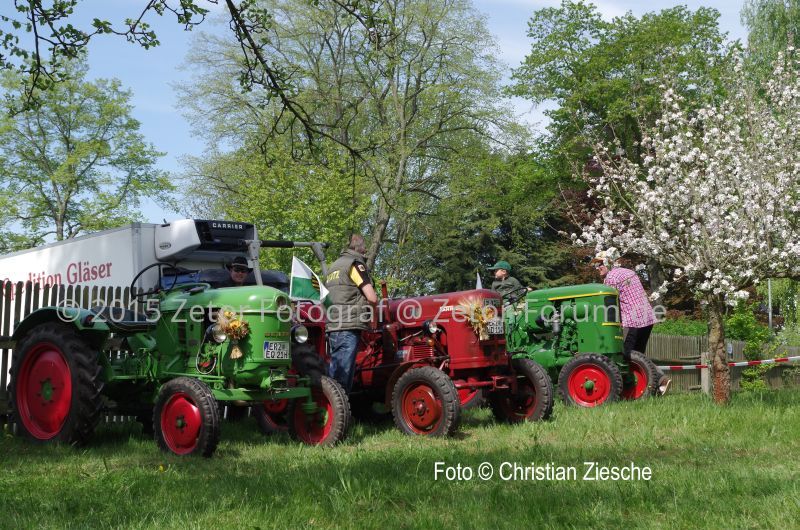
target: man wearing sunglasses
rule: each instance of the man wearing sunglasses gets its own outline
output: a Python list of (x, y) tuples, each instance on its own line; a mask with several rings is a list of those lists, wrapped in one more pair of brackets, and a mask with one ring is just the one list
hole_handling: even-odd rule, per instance
[(231, 263), (227, 264), (226, 267), (229, 271), (230, 277), (221, 287), (236, 287), (243, 286), (248, 274), (253, 270), (248, 265), (247, 259), (241, 256), (238, 256), (233, 259)]

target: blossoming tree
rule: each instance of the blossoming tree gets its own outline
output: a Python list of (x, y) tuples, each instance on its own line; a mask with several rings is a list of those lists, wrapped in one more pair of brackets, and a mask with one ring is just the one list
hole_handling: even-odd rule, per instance
[(737, 59), (731, 72), (727, 94), (720, 102), (689, 111), (680, 95), (665, 87), (662, 116), (644, 138), (642, 148), (646, 154), (641, 167), (610, 147), (597, 146), (595, 162), (598, 170), (589, 174), (590, 192), (598, 196), (602, 208), (592, 225), (584, 227), (581, 236), (573, 236), (578, 244), (592, 244), (599, 249), (611, 247), (655, 258), (671, 272), (669, 281), (685, 280), (696, 297), (707, 307), (714, 401), (725, 404), (730, 398), (730, 375), (725, 352), (723, 318), (725, 307), (749, 296), (745, 289), (768, 277), (800, 275), (800, 74), (800, 62), (794, 49), (790, 49), (776, 61), (772, 78), (765, 87), (749, 81)]

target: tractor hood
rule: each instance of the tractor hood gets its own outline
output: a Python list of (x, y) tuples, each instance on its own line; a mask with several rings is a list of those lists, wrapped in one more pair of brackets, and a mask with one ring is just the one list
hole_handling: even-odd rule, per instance
[(415, 323), (421, 323), (427, 320), (436, 320), (440, 321), (451, 318), (454, 309), (467, 307), (476, 304), (482, 307), (487, 304), (495, 306), (499, 312), (502, 300), (500, 295), (494, 291), (486, 289), (472, 290), (391, 300), (388, 303), (390, 319), (410, 324)]
[(594, 283), (584, 284), (544, 289), (529, 292), (526, 298), (529, 303), (538, 303), (551, 302), (560, 300), (602, 295), (617, 295), (618, 291), (614, 288), (603, 284)]
[(244, 286), (242, 287), (234, 287), (202, 290), (196, 287), (168, 293), (161, 304), (161, 311), (187, 311), (194, 307), (212, 308), (228, 307), (238, 312), (257, 312), (261, 311), (274, 312), (280, 307), (289, 307), (289, 300), (285, 293), (275, 288), (266, 286)]

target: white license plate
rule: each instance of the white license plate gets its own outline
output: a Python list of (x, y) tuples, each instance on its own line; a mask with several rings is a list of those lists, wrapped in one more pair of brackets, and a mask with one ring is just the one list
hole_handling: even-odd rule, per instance
[(500, 335), (504, 334), (504, 324), (502, 318), (496, 318), (488, 321), (488, 333), (492, 335)]
[(264, 341), (264, 359), (290, 359), (289, 350), (289, 342), (276, 342)]

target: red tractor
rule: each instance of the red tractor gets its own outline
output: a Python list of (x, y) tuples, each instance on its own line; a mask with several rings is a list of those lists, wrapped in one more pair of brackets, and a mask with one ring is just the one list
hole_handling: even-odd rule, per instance
[[(540, 365), (528, 359), (511, 360), (506, 352), (500, 295), (490, 290), (475, 290), (429, 296), (389, 300), (384, 285), (377, 326), (362, 333), (356, 364), (355, 378), (350, 400), (355, 413), (373, 411), (375, 403), (391, 411), (398, 429), (407, 434), (443, 436), (453, 433), (458, 427), (461, 408), (481, 395), (487, 399), (495, 416), (505, 422), (535, 421), (548, 418), (552, 412), (554, 396), (552, 384), (547, 373)], [(328, 361), (320, 306), (302, 305), (299, 312), (309, 330), (308, 350), (318, 353), (317, 359)], [(282, 401), (272, 401), (255, 412), (261, 428), (268, 431), (285, 428)]]

